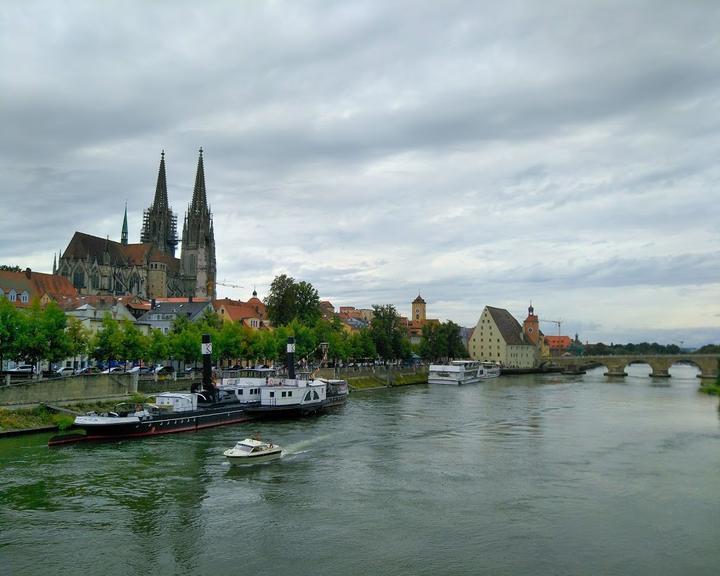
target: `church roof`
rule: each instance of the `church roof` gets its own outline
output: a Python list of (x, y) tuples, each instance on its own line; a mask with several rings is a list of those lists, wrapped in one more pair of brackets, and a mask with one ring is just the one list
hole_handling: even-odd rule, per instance
[(412, 302), (413, 304), (420, 303), (424, 304), (426, 303), (424, 299), (418, 293), (418, 295), (414, 301)]
[(89, 256), (91, 260), (96, 260), (102, 264), (105, 253), (108, 253), (111, 264), (123, 266), (136, 266), (141, 267), (150, 262), (160, 262), (166, 264), (169, 270), (173, 272), (180, 272), (180, 260), (173, 257), (159, 250), (150, 243), (129, 244), (125, 245), (115, 241), (94, 236), (76, 231), (61, 258), (84, 259)]

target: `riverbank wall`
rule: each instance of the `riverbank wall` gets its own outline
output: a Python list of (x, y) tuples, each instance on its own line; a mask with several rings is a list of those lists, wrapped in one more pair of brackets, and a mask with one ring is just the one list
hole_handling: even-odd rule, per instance
[(351, 391), (367, 390), (427, 383), (427, 367), (404, 368), (384, 367), (363, 367), (361, 368), (329, 369), (322, 369), (316, 373), (317, 377), (334, 379), (344, 379), (348, 381), (348, 385)]
[(78, 401), (99, 400), (128, 397), (138, 391), (138, 375), (133, 373), (114, 373), (106, 374), (25, 381), (20, 383), (13, 383), (0, 387), (0, 406), (11, 408), (42, 403), (64, 403)]

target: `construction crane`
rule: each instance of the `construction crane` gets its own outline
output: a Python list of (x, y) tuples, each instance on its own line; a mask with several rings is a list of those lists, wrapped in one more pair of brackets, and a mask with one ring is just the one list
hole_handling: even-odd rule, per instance
[(246, 288), (243, 286), (230, 283), (225, 280), (222, 281), (217, 281), (216, 284), (221, 286), (235, 288), (242, 289)]
[(562, 335), (561, 334), (561, 328), (563, 321), (564, 320), (542, 320), (541, 318), (540, 322), (553, 323), (557, 325), (558, 331), (558, 336)]

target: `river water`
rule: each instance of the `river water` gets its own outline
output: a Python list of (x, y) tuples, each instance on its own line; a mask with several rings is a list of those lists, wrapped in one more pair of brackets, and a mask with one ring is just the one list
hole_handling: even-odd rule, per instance
[[(332, 414), (298, 421), (257, 423), (143, 440), (48, 449), (45, 435), (0, 440), (0, 573), (4, 575), (258, 575), (619, 574), (720, 574), (720, 434), (718, 399), (698, 393), (695, 369), (674, 366), (671, 380), (648, 379), (649, 367), (633, 366), (624, 380), (607, 380), (599, 369), (584, 376), (539, 375), (508, 377), (468, 387), (418, 386), (354, 393), (345, 407)], [(283, 460), (247, 468), (229, 468), (221, 452), (256, 431), (287, 449)]]

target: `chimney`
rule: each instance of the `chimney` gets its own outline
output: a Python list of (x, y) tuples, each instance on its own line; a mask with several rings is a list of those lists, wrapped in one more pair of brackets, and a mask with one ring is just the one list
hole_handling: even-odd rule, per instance
[(287, 359), (288, 379), (295, 380), (295, 362), (294, 358), (295, 354), (295, 337), (288, 337), (287, 344)]
[(25, 271), (25, 276), (29, 279), (31, 279), (31, 268), (27, 267)]

